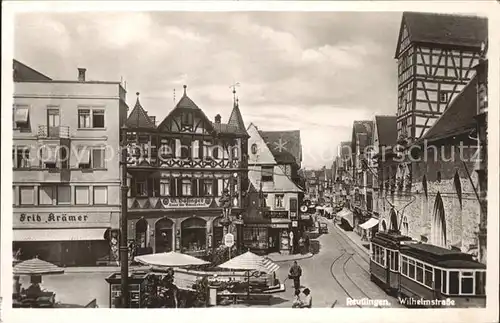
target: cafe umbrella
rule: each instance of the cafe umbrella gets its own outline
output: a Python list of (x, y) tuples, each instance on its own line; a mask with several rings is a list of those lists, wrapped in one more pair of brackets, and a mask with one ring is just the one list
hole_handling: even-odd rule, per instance
[(209, 262), (203, 260), (189, 255), (176, 252), (172, 251), (170, 252), (158, 253), (139, 256), (135, 257), (135, 261), (145, 265), (153, 266), (168, 267), (175, 267), (196, 266), (209, 264)]
[(233, 258), (217, 267), (228, 269), (238, 270), (242, 270), (247, 272), (248, 285), (247, 293), (247, 297), (250, 298), (250, 275), (257, 276), (262, 272), (269, 274), (275, 273), (279, 269), (279, 265), (275, 263), (267, 258), (257, 255), (249, 251), (243, 254)]
[(53, 264), (42, 260), (37, 258), (34, 258), (29, 260), (23, 261), (15, 265), (13, 269), (13, 274), (17, 276), (24, 275), (33, 276), (37, 276), (59, 274), (64, 274), (64, 269)]

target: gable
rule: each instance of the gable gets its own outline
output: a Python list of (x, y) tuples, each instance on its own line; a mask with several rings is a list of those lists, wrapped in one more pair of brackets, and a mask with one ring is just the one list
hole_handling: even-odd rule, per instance
[(262, 164), (273, 165), (277, 163), (271, 151), (264, 140), (259, 133), (258, 129), (252, 123), (247, 130), (248, 135), (250, 136), (248, 140), (248, 160), (249, 164)]
[(178, 133), (193, 133), (210, 135), (214, 130), (213, 125), (200, 108), (185, 94), (179, 101), (175, 107), (165, 118), (158, 127), (159, 132)]
[(404, 18), (402, 18), (399, 35), (397, 45), (395, 56), (395, 58), (398, 58), (411, 44), (410, 36), (408, 28), (406, 23), (405, 22)]

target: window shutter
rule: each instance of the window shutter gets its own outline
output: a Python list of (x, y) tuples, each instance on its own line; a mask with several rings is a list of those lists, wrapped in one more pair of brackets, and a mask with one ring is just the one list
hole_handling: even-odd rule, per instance
[(170, 179), (169, 183), (170, 187), (170, 195), (173, 196), (177, 196), (176, 191), (175, 179), (171, 178)]
[(177, 196), (182, 196), (182, 178), (178, 178), (176, 179), (177, 185)]
[(192, 189), (191, 193), (193, 193), (190, 195), (194, 196), (198, 196), (198, 179), (192, 179)]

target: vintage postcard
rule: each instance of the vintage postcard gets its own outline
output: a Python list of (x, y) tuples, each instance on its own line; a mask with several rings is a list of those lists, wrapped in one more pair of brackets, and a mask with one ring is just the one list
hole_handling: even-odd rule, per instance
[(214, 315), (214, 321), (244, 320), (323, 321), (327, 320), (420, 322), (451, 321), (495, 322), (498, 311), (498, 45), (498, 7), (497, 3), (289, 2), (116, 2), (48, 3), (42, 1), (29, 3), (6, 2), (2, 36), (2, 320), (9, 322), (119, 319), (129, 321), (162, 318), (190, 321)]

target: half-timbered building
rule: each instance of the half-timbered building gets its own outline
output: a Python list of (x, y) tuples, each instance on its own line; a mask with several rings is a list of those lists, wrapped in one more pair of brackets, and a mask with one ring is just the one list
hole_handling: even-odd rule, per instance
[(487, 20), (479, 17), (450, 15), (427, 13), (405, 12), (403, 14), (395, 56), (398, 62), (398, 100), (397, 117), (398, 136), (412, 142), (422, 137), (450, 105), (451, 103), (468, 83), (474, 75), (474, 67), (478, 62), (481, 42), (487, 40)]
[[(227, 123), (222, 123), (220, 115), (212, 122), (198, 106), (188, 97), (184, 85), (184, 94), (163, 121), (156, 125), (141, 105), (138, 97), (137, 102), (126, 123), (128, 150), (129, 197), (128, 204), (128, 236), (135, 240), (138, 253), (162, 252), (175, 250), (180, 252), (203, 256), (222, 244), (224, 233), (229, 232), (234, 234), (237, 246), (240, 239), (243, 193), (248, 189), (246, 158), (248, 137), (238, 105), (236, 100)], [(228, 199), (231, 211), (229, 221), (223, 220), (223, 198)]]

